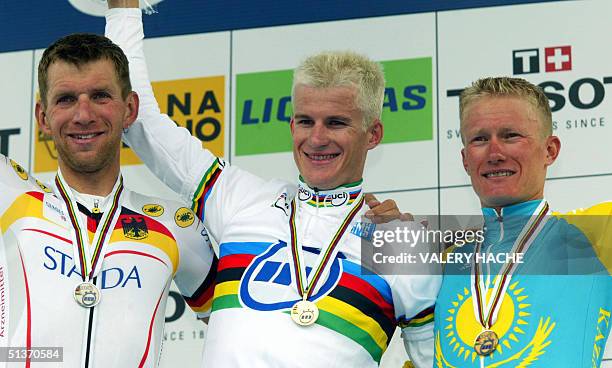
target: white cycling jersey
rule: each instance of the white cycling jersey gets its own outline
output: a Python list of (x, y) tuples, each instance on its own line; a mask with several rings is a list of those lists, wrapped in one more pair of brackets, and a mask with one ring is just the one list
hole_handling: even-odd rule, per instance
[[(119, 203), (120, 215), (109, 234), (110, 238), (103, 256), (101, 269), (93, 281), (101, 293), (101, 302), (93, 308), (84, 308), (76, 302), (73, 294), (76, 286), (82, 282), (80, 267), (76, 264), (71, 234), (72, 228), (64, 202), (53, 192), (57, 190), (54, 186), (47, 187), (33, 178), (16, 163), (0, 155), (0, 329), (0, 345), (15, 348), (62, 347), (63, 362), (50, 363), (36, 362), (41, 353), (32, 353), (32, 359), (13, 363), (1, 362), (0, 366), (19, 367), (157, 367), (159, 359), (167, 296), (173, 276), (178, 287), (194, 307), (201, 312), (210, 304), (212, 277), (208, 273), (214, 258), (204, 227), (191, 210), (172, 202), (138, 194), (125, 189)], [(102, 214), (78, 203), (79, 215), (87, 227), (90, 243)]]
[[(363, 220), (364, 208), (347, 224), (344, 220), (363, 198), (361, 182), (349, 184), (330, 191), (313, 190), (300, 180), (297, 186), (277, 180), (265, 181), (249, 173), (226, 164), (201, 147), (201, 142), (191, 136), (187, 130), (177, 127), (167, 115), (161, 114), (152, 92), (144, 59), (141, 15), (138, 9), (112, 9), (107, 16), (106, 35), (123, 48), (129, 59), (132, 84), (140, 98), (139, 119), (129, 130), (126, 138), (129, 144), (152, 170), (187, 202), (204, 222), (211, 235), (219, 244), (219, 258), (211, 317), (204, 353), (204, 365), (211, 367), (376, 367), (398, 323), (403, 321), (413, 360), (420, 367), (431, 367), (433, 348), (433, 307), (440, 283), (439, 276), (418, 276), (362, 274), (360, 266), (360, 246), (362, 237), (374, 227)], [(300, 326), (292, 321), (289, 311), (301, 297), (297, 290), (289, 224), (291, 201), (296, 198), (296, 234), (309, 281), (315, 272), (309, 272), (320, 263), (336, 231), (344, 224), (345, 230), (309, 300), (315, 302), (320, 312), (315, 324), (307, 327)]]

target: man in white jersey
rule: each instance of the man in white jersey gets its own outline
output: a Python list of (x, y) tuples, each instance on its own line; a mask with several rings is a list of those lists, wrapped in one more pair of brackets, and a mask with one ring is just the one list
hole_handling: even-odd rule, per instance
[[(295, 71), (293, 93), (294, 114), (291, 124), (295, 161), (301, 175), (296, 185), (276, 180), (266, 181), (230, 165), (215, 157), (184, 129), (177, 128), (169, 117), (161, 113), (153, 95), (144, 61), (141, 15), (139, 9), (111, 9), (107, 16), (106, 35), (122, 47), (128, 56), (132, 81), (141, 98), (139, 118), (126, 135), (129, 144), (154, 172), (189, 203), (219, 244), (219, 262), (210, 323), (204, 353), (205, 366), (242, 367), (373, 367), (377, 365), (398, 323), (402, 323), (408, 353), (417, 367), (432, 367), (432, 306), (440, 284), (440, 277), (364, 274), (360, 267), (360, 243), (372, 229), (363, 219), (362, 176), (367, 152), (380, 143), (384, 129), (380, 120), (384, 90), (384, 78), (379, 65), (355, 53), (327, 53), (310, 57)], [(111, 7), (120, 6), (125, 1), (109, 1)]]
[(39, 65), (40, 100), (36, 103), (36, 115), (40, 130), (52, 137), (57, 148), (59, 169), (53, 185), (45, 186), (8, 158), (0, 157), (0, 346), (9, 347), (8, 362), (1, 362), (0, 366), (125, 367), (156, 367), (159, 362), (165, 307), (172, 277), (195, 310), (205, 309), (212, 291), (211, 265), (215, 267), (206, 232), (191, 210), (177, 203), (138, 194), (123, 187), (119, 157), (122, 131), (134, 122), (138, 109), (138, 96), (131, 90), (127, 60), (121, 49), (102, 36), (78, 34), (59, 39), (45, 51)]

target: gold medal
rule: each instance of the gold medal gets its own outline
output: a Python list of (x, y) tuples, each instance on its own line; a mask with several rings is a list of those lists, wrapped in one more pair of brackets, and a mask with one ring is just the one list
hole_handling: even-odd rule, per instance
[(493, 353), (493, 352), (497, 347), (499, 342), (499, 338), (495, 332), (491, 330), (486, 330), (478, 334), (474, 343), (474, 349), (477, 354), (481, 356), (488, 356)]
[(301, 326), (309, 326), (313, 324), (317, 319), (319, 315), (319, 310), (315, 303), (305, 300), (301, 300), (294, 304), (290, 312), (292, 320), (297, 324)]
[(76, 286), (74, 293), (74, 298), (78, 304), (85, 308), (89, 308), (93, 307), (99, 303), (101, 298), (101, 294), (97, 286), (92, 283), (88, 282), (83, 282)]

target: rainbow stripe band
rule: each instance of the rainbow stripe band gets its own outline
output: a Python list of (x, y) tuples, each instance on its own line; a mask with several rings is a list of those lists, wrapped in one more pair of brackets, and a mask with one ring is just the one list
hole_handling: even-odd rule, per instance
[(205, 211), (205, 204), (213, 188), (223, 169), (223, 165), (219, 159), (216, 159), (213, 163), (207, 170), (202, 177), (202, 179), (195, 191), (193, 197), (192, 209), (201, 220), (204, 221)]
[[(383, 352), (386, 348), (394, 332), (396, 325), (391, 289), (386, 281), (377, 274), (362, 274), (360, 264), (350, 261), (340, 252), (338, 257), (342, 265), (343, 272), (336, 287), (327, 295), (317, 301), (320, 314), (316, 324), (334, 331), (360, 345), (371, 356), (374, 361), (379, 362)], [(253, 259), (276, 244), (267, 242), (233, 242), (220, 244), (220, 258), (212, 308), (213, 313), (221, 310), (245, 308), (241, 301), (240, 292), (240, 281)], [(290, 278), (287, 266), (287, 274), (283, 278)], [(285, 308), (284, 313), (289, 313)]]
[[(478, 262), (475, 262), (474, 267), (475, 280), (474, 284), (475, 300), (479, 321), (484, 328), (489, 329), (493, 324), (493, 320), (495, 312), (500, 304), (505, 288), (504, 286), (511, 280), (510, 272), (515, 268), (515, 264), (509, 263), (505, 264), (500, 277), (496, 285), (491, 306), (487, 312), (483, 308), (486, 301), (486, 297), (481, 289), (480, 281), (480, 268)], [(542, 222), (549, 210), (549, 204), (545, 202), (534, 220), (529, 223), (527, 229), (523, 235), (518, 241), (516, 247), (511, 251), (514, 253), (522, 253), (526, 245)], [(479, 242), (475, 248), (475, 253), (479, 253), (481, 244)]]
[(295, 220), (296, 207), (295, 198), (291, 203), (291, 211), (289, 221), (291, 246), (294, 269), (295, 271), (297, 288), (300, 295), (306, 300), (311, 296), (319, 279), (320, 279), (323, 270), (329, 261), (342, 236), (353, 219), (360, 210), (364, 202), (363, 195), (358, 202), (351, 210), (334, 235), (329, 245), (325, 251), (323, 259), (315, 269), (310, 283), (304, 288), (305, 283), (302, 278), (302, 274), (300, 266), (300, 249), (297, 238), (297, 234)]
[(76, 247), (81, 268), (81, 274), (83, 281), (91, 280), (94, 276), (95, 271), (103, 252), (102, 251), (108, 239), (108, 234), (113, 227), (113, 220), (120, 207), (120, 200), (123, 189), (123, 180), (120, 176), (118, 185), (113, 194), (113, 198), (110, 209), (103, 215), (101, 227), (95, 232), (98, 236), (94, 236), (95, 245), (91, 260), (91, 268), (88, 270), (87, 255), (85, 237), (87, 234), (87, 229), (82, 229), (78, 222), (77, 215), (78, 211), (76, 207), (76, 203), (72, 200), (66, 187), (58, 175), (56, 175), (55, 182), (59, 193), (66, 205), (67, 212), (76, 235)]

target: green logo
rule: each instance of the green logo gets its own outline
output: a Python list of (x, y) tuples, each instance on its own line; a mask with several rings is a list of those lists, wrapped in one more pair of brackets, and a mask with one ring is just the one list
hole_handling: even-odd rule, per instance
[[(291, 151), (292, 145), (289, 124), (292, 112), (290, 97), (292, 74), (292, 70), (284, 70), (270, 72), (250, 73), (237, 75), (236, 83), (237, 87), (236, 152), (237, 156)], [(384, 128), (384, 136), (383, 143), (393, 143), (428, 140), (433, 139), (432, 72), (432, 57), (386, 61), (382, 62), (385, 73), (386, 86), (382, 117)]]

